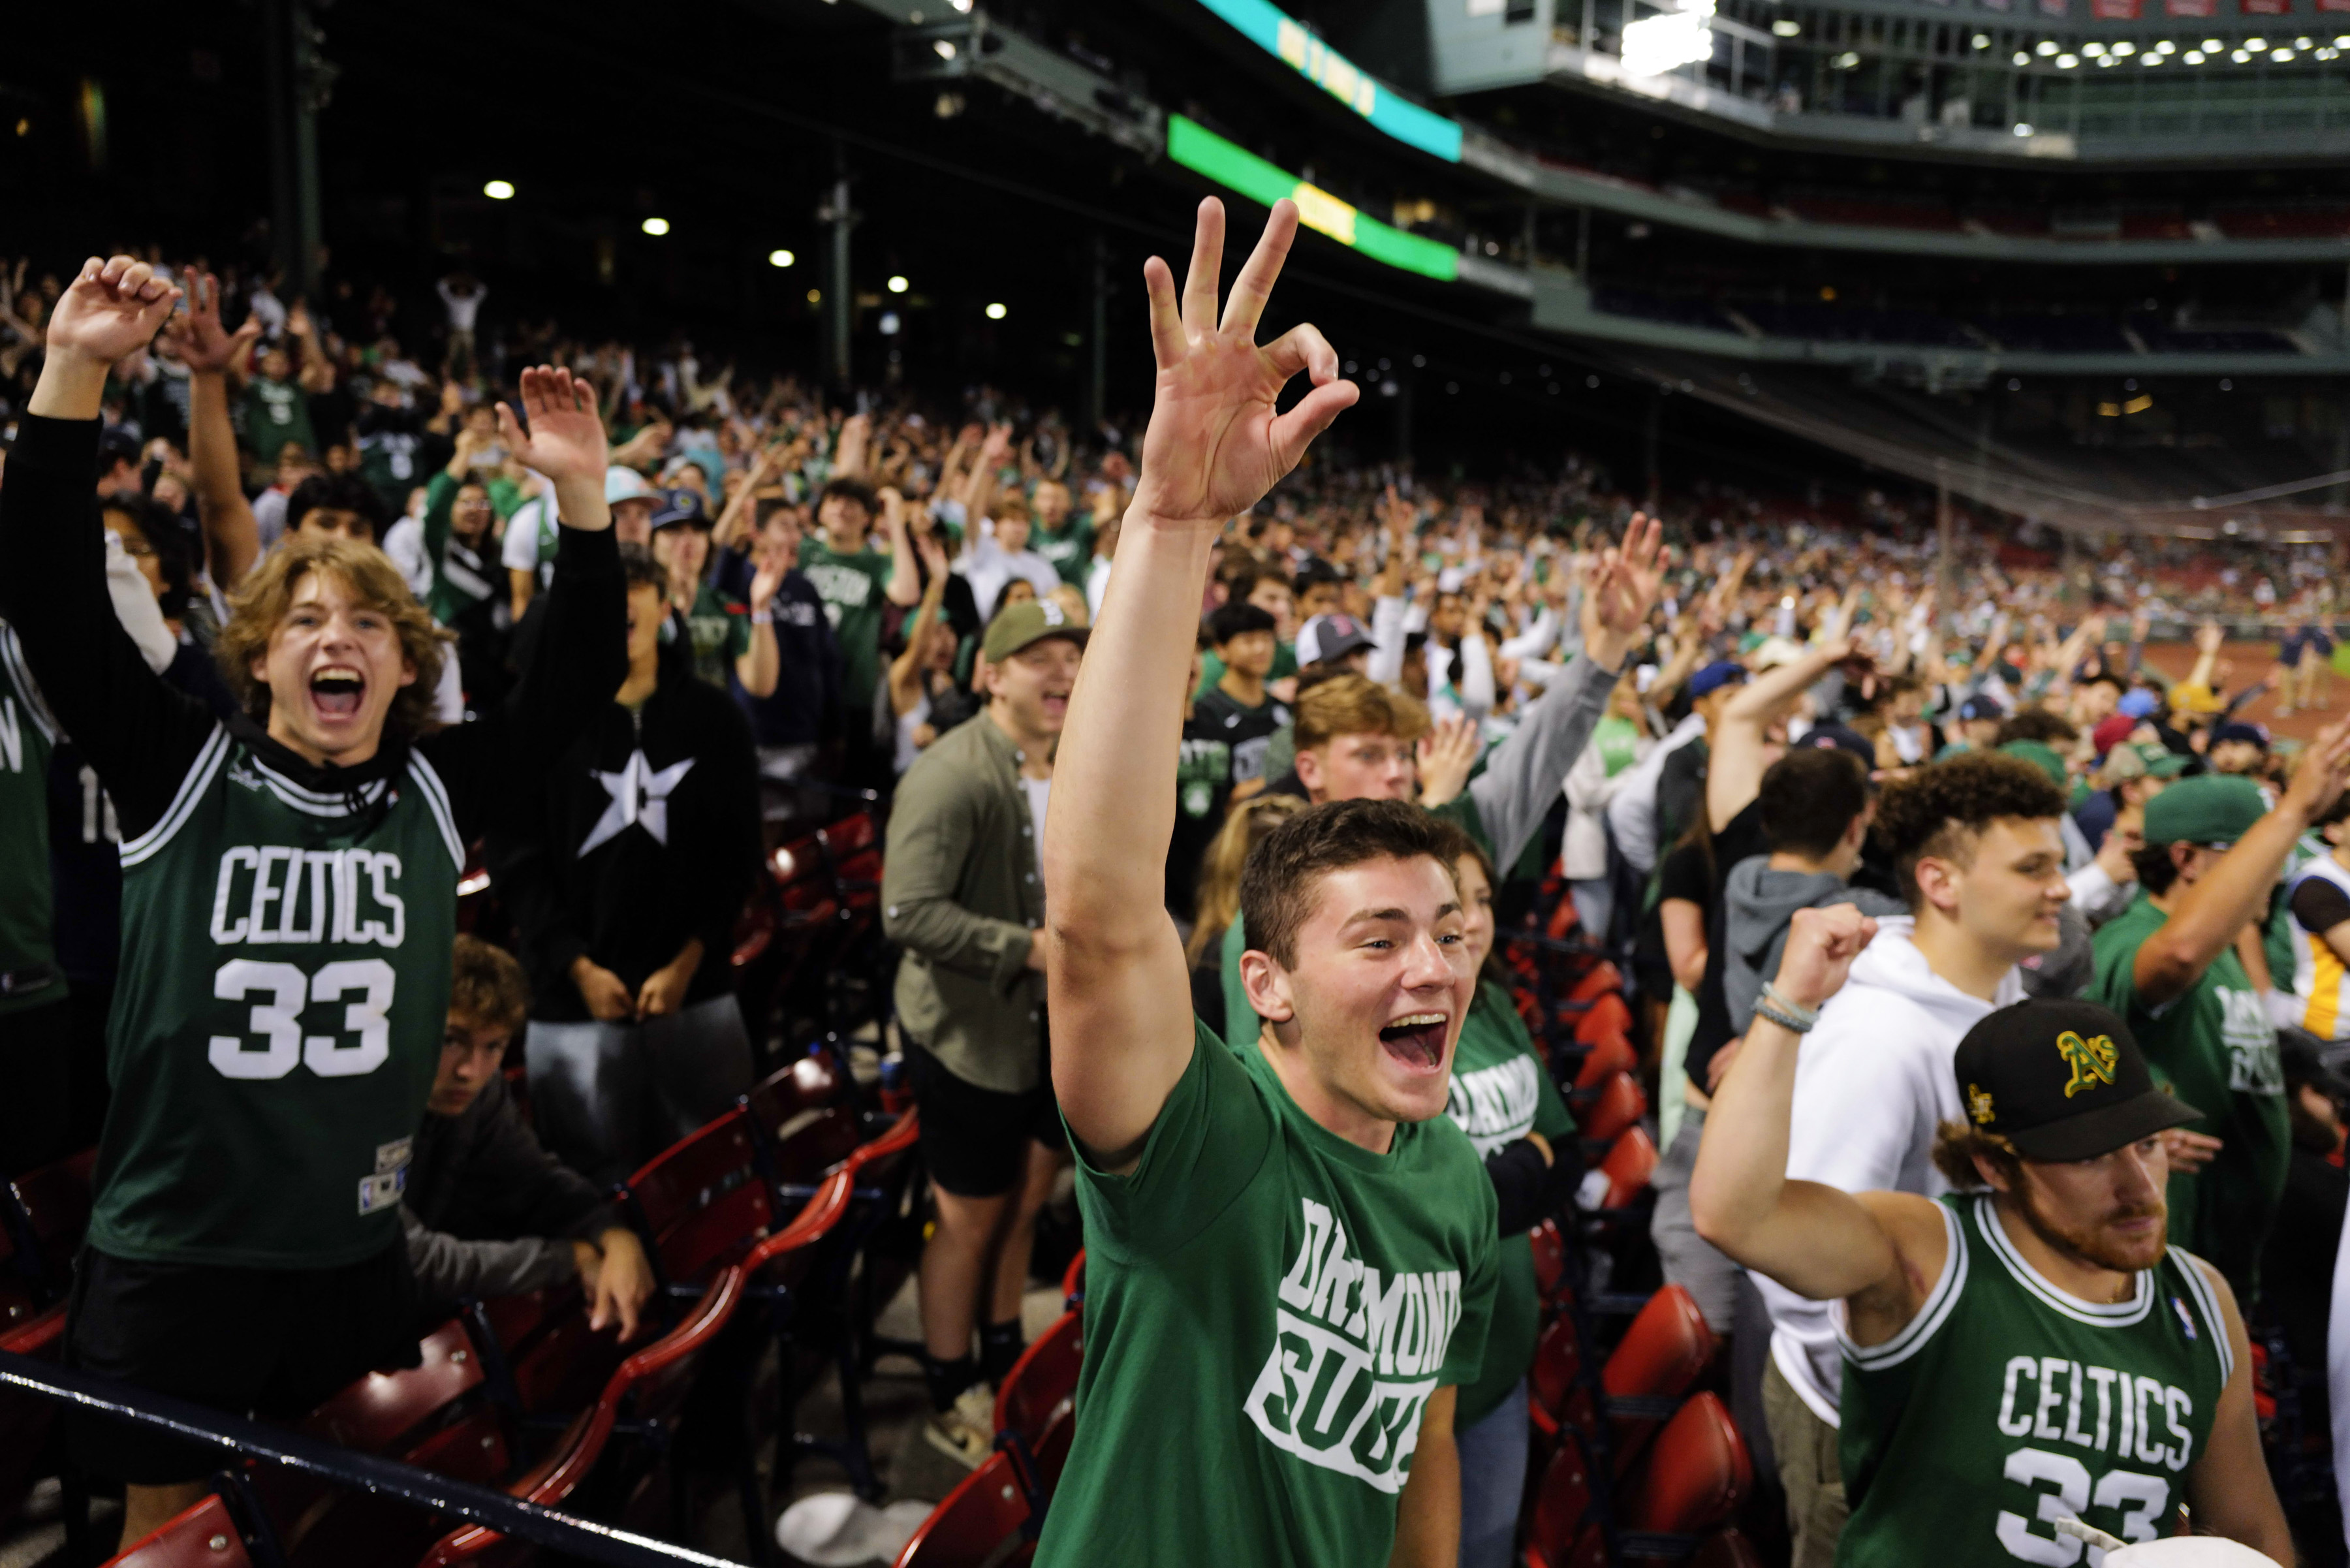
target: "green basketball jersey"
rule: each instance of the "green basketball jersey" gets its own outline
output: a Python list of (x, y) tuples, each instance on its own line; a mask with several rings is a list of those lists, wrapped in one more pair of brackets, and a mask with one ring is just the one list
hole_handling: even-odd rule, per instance
[(0, 1015), (64, 1000), (68, 989), (56, 961), (52, 934), (52, 899), (48, 832), (47, 774), (57, 730), (26, 668), (14, 629), (0, 620), (0, 888), (7, 890), (0, 901)]
[(115, 1092), (100, 1146), (90, 1244), (117, 1258), (233, 1266), (322, 1268), (359, 1261), (397, 1241), (410, 1148), (437, 1067), (448, 1000), (457, 878), (464, 856), (442, 784), (419, 753), (392, 779), (373, 781), (348, 798), (313, 793), (270, 768), (224, 728), (215, 728), (157, 825), (122, 845), (122, 962), (109, 1033), (109, 1072)]
[(1966, 1568), (2022, 1563), (2066, 1568), (2084, 1560), (2085, 1543), (2054, 1532), (2054, 1521), (2074, 1518), (2129, 1542), (2168, 1534), (2186, 1473), (2203, 1455), (2219, 1397), (2233, 1366), (2224, 1319), (2214, 1289), (2192, 1256), (2173, 1246), (2158, 1267), (2137, 1275), (2134, 1296), (2119, 1304), (2091, 1304), (2059, 1290), (2030, 1265), (2009, 1238), (1988, 1194), (1953, 1194), (1941, 1199), (1950, 1250), (1940, 1279), (1914, 1320), (1887, 1343), (1863, 1348), (1845, 1340), (1840, 1459), (1852, 1512), (1838, 1545), (1838, 1568)]

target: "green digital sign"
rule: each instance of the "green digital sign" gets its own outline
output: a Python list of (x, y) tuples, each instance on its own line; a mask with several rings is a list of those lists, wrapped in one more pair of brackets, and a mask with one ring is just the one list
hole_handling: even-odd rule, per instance
[(1455, 281), (1459, 274), (1460, 253), (1446, 244), (1409, 234), (1364, 214), (1349, 203), (1254, 155), (1180, 114), (1168, 116), (1167, 154), (1172, 161), (1265, 206), (1287, 196), (1298, 205), (1302, 223), (1386, 265), (1444, 281)]

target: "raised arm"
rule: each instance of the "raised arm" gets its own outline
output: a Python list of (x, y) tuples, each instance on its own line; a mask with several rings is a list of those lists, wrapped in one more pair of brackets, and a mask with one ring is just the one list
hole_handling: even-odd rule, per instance
[(1838, 636), (1807, 649), (1804, 654), (1746, 685), (1726, 701), (1717, 722), (1707, 769), (1706, 801), (1712, 831), (1718, 834), (1759, 793), (1762, 777), (1768, 766), (1764, 737), (1769, 725), (1806, 690), (1850, 653), (1850, 642)]
[(2191, 885), (2181, 890), (2167, 921), (2140, 945), (2134, 959), (2132, 981), (2139, 1002), (2157, 1007), (2186, 992), (2249, 924), (2265, 912), (2268, 897), (2287, 855), (2314, 816), (2338, 797), (2350, 767), (2350, 720), (2324, 729), (2310, 743), (2283, 797)]
[[(1932, 1201), (1915, 1195), (1879, 1193), (1855, 1195), (1824, 1184), (1786, 1179), (1800, 1035), (1758, 1013), (1726, 1075), (1714, 1093), (1689, 1192), (1693, 1222), (1700, 1236), (1734, 1260), (1811, 1300), (1830, 1300), (1910, 1291), (1896, 1234), (1931, 1224), (1930, 1240), (1940, 1239)], [(1840, 988), (1854, 960), (1875, 934), (1876, 923), (1849, 903), (1795, 911), (1774, 986), (1790, 1002), (1814, 1011)], [(1937, 1270), (1924, 1273), (1928, 1288)]]
[[(1174, 820), (1183, 695), (1211, 546), (1227, 518), (1248, 510), (1296, 465), (1311, 441), (1357, 397), (1356, 386), (1339, 379), (1336, 354), (1316, 328), (1302, 325), (1260, 348), (1255, 329), (1296, 229), (1297, 208), (1278, 201), (1219, 322), (1217, 285), (1225, 223), (1222, 204), (1211, 196), (1201, 203), (1193, 254), (1180, 306), (1169, 266), (1155, 256), (1145, 265), (1157, 377), (1140, 474), (1120, 535), (1119, 556), (1073, 696), (1057, 758), (1045, 847), (1053, 1077), (1066, 1121), (1099, 1167), (1128, 1169), (1190, 1061), (1194, 1039), (1188, 971), (1173, 922), (1163, 908), (1164, 867)], [(1289, 412), (1276, 415), (1276, 395), (1302, 369), (1315, 386)]]
[(258, 525), (242, 488), (227, 380), (229, 367), (244, 359), (262, 331), (259, 320), (251, 317), (233, 336), (223, 328), (219, 310), (219, 283), (211, 274), (191, 275), (184, 310), (165, 330), (172, 349), (191, 371), (189, 444), (194, 492), (209, 570), (223, 592), (234, 588), (259, 556)]
[(890, 543), (891, 575), (884, 586), (885, 597), (889, 602), (904, 607), (919, 604), (921, 595), (920, 574), (907, 520), (907, 504), (896, 489), (885, 486), (879, 492), (884, 532)]

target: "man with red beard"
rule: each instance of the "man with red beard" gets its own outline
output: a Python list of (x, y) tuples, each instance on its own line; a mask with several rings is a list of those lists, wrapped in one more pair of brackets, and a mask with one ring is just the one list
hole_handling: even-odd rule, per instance
[(1713, 1104), (1690, 1192), (1698, 1231), (1733, 1258), (1807, 1298), (1842, 1302), (1841, 1462), (1852, 1511), (1835, 1558), (1841, 1568), (2077, 1563), (2082, 1553), (2074, 1522), (2129, 1542), (2167, 1534), (2177, 1504), (2190, 1504), (2199, 1532), (2224, 1535), (2289, 1564), (2294, 1549), (2260, 1449), (2245, 1330), (2231, 1290), (2212, 1266), (2167, 1241), (2165, 1131), (2201, 1115), (2158, 1087), (2122, 1019), (2092, 1002), (2036, 999), (1989, 1013), (1962, 1038), (1952, 1064), (1968, 1120), (1943, 1124), (1934, 1158), (1957, 1190), (1938, 1200), (1906, 1192), (1850, 1192), (1784, 1178), (1800, 1041), (1876, 928), (1850, 905), (1797, 911), (1782, 966)]

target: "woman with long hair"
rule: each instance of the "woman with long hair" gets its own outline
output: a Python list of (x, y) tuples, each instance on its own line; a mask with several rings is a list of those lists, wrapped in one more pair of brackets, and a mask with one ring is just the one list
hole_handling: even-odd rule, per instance
[(1250, 851), (1279, 825), (1307, 805), (1304, 800), (1289, 794), (1268, 794), (1233, 805), (1202, 857), (1198, 882), (1194, 923), (1184, 949), (1191, 977), (1195, 1012), (1222, 1038), (1236, 1045), (1243, 1044), (1228, 1033), (1221, 955), (1223, 936), (1239, 913), (1242, 873)]

